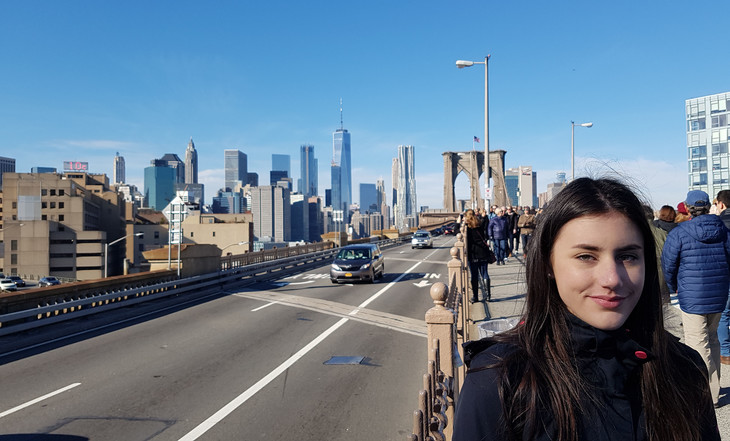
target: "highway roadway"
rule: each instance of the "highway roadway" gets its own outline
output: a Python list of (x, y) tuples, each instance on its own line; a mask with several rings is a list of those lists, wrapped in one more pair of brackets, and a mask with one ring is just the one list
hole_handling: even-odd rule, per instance
[(386, 276), (373, 284), (333, 285), (329, 279), (329, 266), (221, 292), (199, 293), (196, 299), (181, 297), (129, 307), (100, 316), (92, 316), (0, 339), (0, 439), (132, 441), (141, 440), (402, 440), (411, 432), (411, 419), (426, 368), (426, 329), (423, 315), (433, 304), (428, 291), (435, 281), (447, 282), (447, 263), (454, 236), (435, 238), (434, 249), (411, 249), (410, 244), (384, 249)]

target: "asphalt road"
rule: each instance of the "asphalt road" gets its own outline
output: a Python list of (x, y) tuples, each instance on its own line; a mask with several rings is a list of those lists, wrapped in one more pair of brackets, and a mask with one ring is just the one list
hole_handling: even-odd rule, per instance
[(202, 299), (176, 298), (125, 308), (104, 317), (91, 317), (0, 339), (0, 441), (9, 439), (60, 440), (303, 440), (404, 439), (411, 429), (411, 417), (426, 367), (425, 311), (433, 305), (428, 290), (435, 281), (447, 282), (447, 263), (454, 236), (435, 238), (435, 249), (412, 250), (409, 245), (385, 249), (386, 276), (375, 284), (331, 285), (327, 267), (222, 293), (199, 293)]

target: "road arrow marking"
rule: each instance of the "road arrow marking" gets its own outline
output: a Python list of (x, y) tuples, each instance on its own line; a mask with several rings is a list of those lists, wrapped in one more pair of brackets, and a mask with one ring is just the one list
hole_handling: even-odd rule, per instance
[(431, 283), (430, 283), (425, 280), (421, 280), (421, 281), (417, 283), (412, 283), (416, 286), (420, 288), (422, 288), (431, 285)]

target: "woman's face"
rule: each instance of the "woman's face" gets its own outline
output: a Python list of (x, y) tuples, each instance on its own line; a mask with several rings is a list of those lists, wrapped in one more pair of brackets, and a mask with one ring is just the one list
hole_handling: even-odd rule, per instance
[(554, 243), (551, 258), (553, 273), (560, 297), (570, 312), (593, 327), (605, 330), (615, 330), (623, 325), (639, 300), (643, 288), (645, 275), (644, 250), (642, 235), (638, 228), (625, 216), (616, 212), (610, 212), (602, 215), (579, 217), (568, 222), (560, 229)]

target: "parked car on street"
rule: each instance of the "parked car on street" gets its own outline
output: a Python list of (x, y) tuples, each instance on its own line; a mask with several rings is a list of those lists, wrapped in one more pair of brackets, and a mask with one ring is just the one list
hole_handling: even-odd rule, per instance
[(15, 283), (17, 287), (25, 287), (26, 285), (26, 283), (21, 277), (12, 275), (14, 276), (7, 276), (6, 278), (11, 280)]
[(458, 228), (456, 223), (452, 223), (442, 227), (443, 234), (446, 235), (456, 235), (458, 232)]
[(0, 279), (0, 291), (17, 291), (17, 287), (15, 283), (10, 279), (6, 278), (2, 279)]
[(433, 248), (433, 241), (431, 235), (428, 231), (423, 230), (419, 230), (414, 233), (411, 243), (413, 248)]
[(377, 244), (355, 244), (342, 247), (335, 257), (330, 269), (330, 278), (332, 283), (336, 283), (352, 281), (363, 281), (374, 283), (374, 279), (384, 276), (384, 257), (382, 252)]
[(47, 277), (41, 278), (38, 284), (40, 287), (44, 287), (49, 286), (58, 285), (61, 283), (56, 277), (51, 276)]

